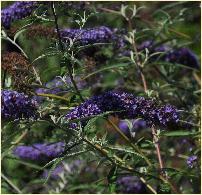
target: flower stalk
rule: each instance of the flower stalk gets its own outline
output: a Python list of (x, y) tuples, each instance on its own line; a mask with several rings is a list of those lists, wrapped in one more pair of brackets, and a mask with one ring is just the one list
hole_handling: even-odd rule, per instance
[[(56, 13), (55, 10), (54, 2), (51, 2), (51, 7), (54, 18), (55, 25), (56, 29), (59, 42), (60, 48), (63, 54), (64, 57), (65, 55), (65, 49), (64, 49), (60, 33), (58, 23), (58, 18)], [(72, 69), (68, 64), (67, 66), (70, 78), (75, 90), (81, 101), (85, 101), (84, 100), (82, 96), (79, 91), (75, 81), (74, 80), (72, 73)], [(68, 60), (65, 57), (66, 61)]]

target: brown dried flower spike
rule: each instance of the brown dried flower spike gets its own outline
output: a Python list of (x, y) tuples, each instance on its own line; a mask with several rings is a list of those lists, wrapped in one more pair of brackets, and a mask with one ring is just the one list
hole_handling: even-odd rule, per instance
[(32, 74), (31, 70), (31, 65), (26, 58), (26, 57), (19, 53), (15, 52), (8, 52), (2, 55), (2, 69), (12, 76), (12, 81), (13, 79), (12, 85), (13, 83), (14, 88), (24, 90), (22, 91), (26, 91), (25, 88), (27, 88), (27, 84), (28, 84)]
[(16, 74), (17, 71), (22, 70), (26, 71), (29, 70), (30, 66), (31, 66), (29, 62), (27, 60), (22, 54), (15, 52), (8, 52), (2, 55), (2, 67), (3, 69), (8, 71), (8, 73), (12, 74), (10, 75)]
[(34, 25), (30, 27), (29, 27), (26, 32), (26, 37), (29, 38), (37, 37), (49, 39), (50, 38), (56, 38), (57, 35), (54, 28), (41, 25)]

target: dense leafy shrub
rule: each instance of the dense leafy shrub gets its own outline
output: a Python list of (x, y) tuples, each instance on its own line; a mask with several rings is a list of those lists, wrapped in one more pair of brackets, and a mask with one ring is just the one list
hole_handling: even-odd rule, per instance
[(40, 2), (35, 1), (9, 2), (3, 1), (1, 11), (2, 63), (1, 88), (2, 146), (2, 193), (130, 193), (134, 194), (145, 193), (200, 193), (200, 65), (200, 2), (68, 2), (64, 1), (52, 2), (48, 1)]

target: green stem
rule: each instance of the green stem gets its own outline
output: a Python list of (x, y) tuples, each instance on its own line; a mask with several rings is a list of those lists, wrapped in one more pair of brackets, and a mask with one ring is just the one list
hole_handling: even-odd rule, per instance
[[(58, 19), (57, 15), (55, 11), (54, 2), (51, 2), (51, 7), (54, 18), (55, 25), (56, 29), (59, 42), (59, 45), (61, 50), (63, 54), (63, 56), (65, 56), (64, 53), (65, 55), (65, 50), (62, 43), (62, 39), (60, 33), (58, 23)], [(77, 94), (81, 100), (81, 101), (85, 101), (84, 100), (82, 96), (79, 91), (75, 81), (74, 80), (72, 73), (71, 67), (68, 65), (67, 64), (68, 71), (70, 78), (71, 81)], [(66, 56), (65, 59), (67, 60)]]
[(194, 124), (194, 123), (182, 120), (179, 120), (179, 122), (183, 122), (182, 123), (191, 125), (195, 127), (200, 127), (200, 125)]
[[(129, 166), (125, 167), (125, 163), (122, 159), (115, 155), (112, 156), (117, 160), (115, 161), (117, 161), (123, 165), (117, 164), (108, 156), (108, 152), (109, 153), (106, 149), (103, 149), (100, 145), (92, 143), (90, 140), (85, 137), (84, 139), (83, 137), (83, 141), (90, 145), (91, 146), (98, 151), (104, 156), (111, 162), (114, 164), (115, 164), (121, 168), (123, 168), (129, 171), (135, 172), (136, 174), (140, 174), (140, 173), (136, 171), (131, 167)], [(152, 193), (157, 194), (157, 193), (153, 187), (148, 184), (147, 184), (146, 180), (142, 177), (140, 177), (141, 180), (147, 187)], [(58, 125), (54, 124), (56, 126), (64, 130), (65, 130), (64, 128)], [(50, 122), (49, 120), (48, 122)]]
[[(114, 164), (115, 164), (120, 167), (126, 169), (130, 171), (133, 171), (139, 174), (140, 174), (140, 173), (136, 171), (131, 167), (129, 166), (125, 167), (125, 163), (122, 159), (115, 155), (113, 155), (113, 156), (119, 164), (118, 164), (111, 159), (108, 155), (108, 151), (107, 150), (102, 148), (100, 145), (92, 143), (91, 141), (86, 138), (84, 138), (84, 141), (90, 145), (97, 150), (104, 156)], [(142, 177), (140, 177), (140, 179), (147, 187), (152, 193), (157, 194), (157, 193), (153, 187), (148, 184), (146, 180)]]
[[(140, 73), (140, 74), (144, 88), (144, 92), (147, 93), (148, 87), (147, 88), (147, 83), (145, 77), (143, 73), (142, 67), (141, 65), (142, 63), (139, 57), (138, 52), (136, 45), (136, 42), (134, 37), (133, 40), (133, 44), (132, 42), (133, 49), (136, 55), (137, 63), (136, 62), (138, 70)], [(156, 150), (159, 163), (161, 170), (163, 169), (163, 163), (160, 150), (160, 146), (158, 142), (156, 142), (155, 145)], [(167, 177), (163, 177), (161, 173), (159, 176), (164, 182), (165, 182), (169, 184), (174, 193), (178, 193), (178, 191), (174, 185), (173, 187), (173, 184), (169, 181)], [(132, 23), (131, 19), (129, 17), (128, 23), (130, 32), (131, 31), (133, 30)], [(153, 135), (153, 140), (155, 143), (155, 139)]]
[(4, 38), (9, 41), (18, 48), (25, 57), (28, 58), (28, 57), (22, 48), (14, 41), (7, 36)]
[[(15, 41), (11, 39), (7, 36), (7, 35), (3, 38), (10, 42), (17, 47), (26, 58), (27, 60), (28, 58), (28, 57), (26, 53), (24, 51)], [(32, 66), (37, 82), (38, 80), (41, 85), (42, 85), (42, 83), (38, 74), (33, 64)]]
[(11, 151), (14, 147), (16, 145), (27, 135), (28, 131), (29, 130), (25, 130), (17, 139), (17, 140), (11, 143), (12, 145), (13, 146), (9, 147), (9, 149), (5, 151), (1, 154), (1, 160), (3, 160), (3, 158), (7, 155), (9, 151)]
[(21, 190), (9, 179), (2, 173), (1, 172), (1, 177), (15, 190), (18, 194), (22, 194)]
[(137, 146), (132, 143), (131, 142), (129, 138), (114, 124), (111, 120), (107, 119), (107, 120), (114, 128), (121, 136), (124, 140), (130, 144), (133, 148), (135, 150), (140, 154), (141, 154), (144, 159), (149, 166), (152, 166), (152, 164), (149, 160), (138, 147), (139, 146)]
[(69, 100), (63, 97), (52, 94), (45, 94), (37, 93), (37, 96), (48, 97), (53, 99), (57, 99), (64, 100), (69, 103)]
[(5, 86), (6, 78), (7, 70), (4, 70), (3, 75), (3, 81), (2, 88), (6, 87)]

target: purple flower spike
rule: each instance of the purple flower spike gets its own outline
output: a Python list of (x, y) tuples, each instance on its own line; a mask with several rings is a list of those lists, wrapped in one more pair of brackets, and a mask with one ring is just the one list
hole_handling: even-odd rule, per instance
[(145, 184), (141, 182), (139, 178), (135, 176), (122, 176), (124, 177), (119, 177), (116, 182), (116, 190), (118, 193), (131, 194), (146, 193), (146, 188)]
[(112, 43), (118, 48), (124, 47), (125, 45), (124, 39), (116, 33), (116, 31), (107, 27), (103, 26), (100, 27), (83, 29), (62, 29), (60, 30), (61, 36), (62, 37), (64, 41), (68, 41), (68, 37), (69, 38), (76, 40), (74, 41), (82, 45), (94, 44), (99, 43)]
[(57, 142), (59, 143), (46, 144), (48, 143), (37, 143), (30, 146), (18, 146), (14, 149), (13, 153), (17, 156), (22, 159), (28, 160), (39, 161), (48, 161), (60, 156), (64, 151), (65, 147), (65, 143), (61, 142)]
[(177, 63), (185, 65), (189, 67), (196, 68), (196, 69), (200, 69), (200, 66), (198, 60), (196, 56), (192, 51), (187, 48), (179, 48), (181, 49), (177, 49), (169, 53), (165, 56), (166, 61), (174, 63)]
[(18, 93), (17, 91), (9, 90), (3, 90), (1, 93), (1, 105), (2, 103), (1, 109), (1, 113), (3, 118), (8, 119), (20, 119), (25, 118), (27, 119), (32, 118), (36, 118), (37, 116), (37, 102), (32, 99), (31, 99), (26, 95), (23, 93)]
[(163, 44), (159, 46), (155, 46), (155, 42), (150, 40), (146, 40), (148, 41), (145, 41), (138, 46), (138, 50), (144, 50), (146, 47), (149, 51), (151, 55), (152, 53), (157, 52), (165, 52), (164, 54), (156, 55), (151, 58), (151, 60), (155, 60), (159, 58), (159, 60), (168, 62), (182, 64), (186, 66), (198, 69), (200, 69), (200, 65), (196, 56), (190, 49), (186, 48), (182, 48), (174, 49), (170, 47), (167, 45)]
[(1, 21), (3, 26), (7, 29), (9, 29), (12, 22), (26, 17), (30, 15), (35, 8), (36, 10), (36, 8), (38, 4), (36, 1), (18, 1), (14, 3), (1, 11)]
[[(118, 92), (110, 91), (101, 95), (92, 97), (86, 101), (69, 112), (66, 116), (67, 120), (80, 119), (86, 117), (88, 117), (110, 111), (112, 111), (122, 119), (128, 119), (141, 118), (145, 121), (148, 126), (152, 126), (153, 124), (163, 126), (168, 126), (171, 124), (175, 124), (178, 122), (179, 118), (177, 109), (173, 106), (169, 105), (163, 106), (160, 107), (157, 103), (152, 100), (141, 97), (136, 97), (130, 94), (123, 92)], [(74, 123), (74, 129), (76, 126)]]
[(102, 26), (100, 27), (95, 28), (81, 29), (65, 29), (60, 31), (62, 36), (64, 40), (65, 39), (69, 38), (74, 39), (84, 45), (88, 44), (99, 43), (104, 43), (109, 42), (109, 40), (113, 37), (113, 33), (108, 27)]

